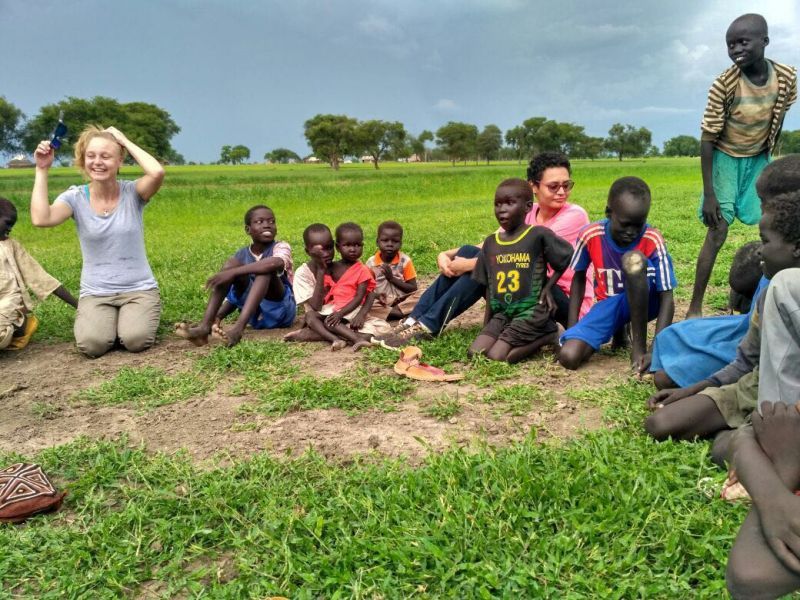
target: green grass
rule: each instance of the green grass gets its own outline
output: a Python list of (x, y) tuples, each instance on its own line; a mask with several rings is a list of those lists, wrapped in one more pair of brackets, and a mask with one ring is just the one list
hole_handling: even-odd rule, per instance
[[(709, 465), (707, 443), (655, 444), (641, 432), (645, 401), (652, 387), (612, 373), (603, 386), (565, 390), (582, 404), (602, 407), (609, 428), (559, 443), (537, 444), (535, 436), (502, 449), (476, 445), (432, 455), (419, 467), (373, 457), (344, 466), (310, 453), (289, 461), (259, 454), (212, 469), (196, 467), (186, 455), (165, 456), (130, 447), (124, 439), (112, 442), (81, 440), (25, 457), (0, 453), (0, 466), (23, 459), (38, 462), (70, 493), (62, 511), (20, 527), (0, 527), (0, 597), (50, 598), (185, 597), (239, 598), (283, 595), (293, 598), (595, 598), (717, 598), (723, 596), (725, 559), (746, 509), (709, 501), (695, 488), (699, 478), (724, 476)], [(145, 212), (147, 249), (164, 299), (162, 333), (178, 321), (200, 319), (207, 297), (202, 284), (246, 239), (241, 218), (248, 206), (264, 202), (276, 210), (281, 238), (292, 243), (297, 267), (304, 261), (301, 232), (312, 219), (332, 225), (354, 219), (365, 227), (368, 253), (379, 221), (396, 218), (406, 227), (404, 246), (423, 278), (434, 276), (438, 251), (482, 239), (496, 227), (491, 208), (494, 189), (503, 178), (524, 176), (524, 165), (505, 163), (490, 166), (385, 165), (377, 172), (370, 166), (346, 165), (337, 173), (323, 166), (169, 167), (165, 186)], [(78, 394), (86, 402), (129, 405), (143, 410), (205, 393), (211, 386), (228, 385), (228, 392), (246, 394), (245, 411), (273, 416), (294, 410), (339, 408), (351, 413), (370, 409), (389, 410), (413, 396), (417, 384), (387, 373), (398, 354), (372, 348), (347, 375), (322, 379), (303, 367), (309, 351), (306, 345), (246, 341), (233, 349), (217, 348), (198, 356), (186, 372), (171, 374), (151, 367), (123, 369), (111, 381)], [(575, 162), (573, 201), (585, 207), (593, 219), (602, 217), (609, 183), (621, 175), (640, 175), (651, 185), (654, 201), (649, 221), (664, 232), (679, 280), (678, 300), (688, 300), (696, 256), (706, 231), (694, 215), (701, 185), (698, 159)], [(550, 390), (519, 384), (518, 378), (547, 372), (547, 356), (518, 366), (465, 357), (478, 328), (452, 329), (435, 340), (420, 342), (424, 361), (467, 376), (465, 380), (500, 414), (523, 414), (553, 402)], [(27, 215), (33, 172), (0, 170), (0, 193), (16, 203), (21, 217), (13, 233), (48, 270), (77, 293), (81, 258), (73, 225), (34, 231)], [(719, 309), (726, 301), (728, 265), (738, 244), (757, 238), (757, 229), (734, 224), (711, 280), (708, 304)], [(35, 309), (42, 323), (36, 342), (72, 340), (73, 312), (52, 298)], [(420, 410), (433, 418), (451, 419), (462, 409), (459, 396), (443, 395), (421, 403)], [(73, 169), (53, 169), (50, 179), (51, 198), (80, 179)], [(58, 417), (54, 408), (40, 402), (32, 406), (31, 420)], [(236, 423), (241, 430), (258, 428), (258, 423)], [(123, 177), (135, 178), (136, 169), (125, 169)]]
[[(637, 428), (625, 424), (555, 446), (537, 444), (533, 438), (501, 450), (485, 446), (433, 455), (421, 467), (411, 468), (398, 461), (366, 462), (341, 467), (311, 453), (287, 462), (260, 455), (226, 468), (199, 470), (184, 456), (151, 455), (119, 443), (81, 441), (42, 452), (36, 459), (70, 491), (65, 509), (51, 517), (33, 519), (25, 527), (0, 527), (0, 594), (39, 598), (135, 596), (155, 580), (161, 596), (262, 597), (281, 594), (292, 598), (484, 598), (507, 597), (720, 598), (723, 594), (725, 557), (746, 509), (707, 500), (695, 487), (701, 477), (721, 475), (709, 466), (705, 444), (657, 444), (643, 437)], [(635, 388), (628, 391), (629, 410), (641, 417), (644, 394)], [(22, 457), (0, 456), (4, 464)]]

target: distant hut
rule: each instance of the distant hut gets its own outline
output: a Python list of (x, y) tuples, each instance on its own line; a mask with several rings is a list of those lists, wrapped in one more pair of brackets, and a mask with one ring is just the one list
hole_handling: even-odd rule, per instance
[(31, 168), (36, 165), (31, 161), (23, 154), (19, 154), (14, 156), (11, 161), (7, 162), (7, 168)]

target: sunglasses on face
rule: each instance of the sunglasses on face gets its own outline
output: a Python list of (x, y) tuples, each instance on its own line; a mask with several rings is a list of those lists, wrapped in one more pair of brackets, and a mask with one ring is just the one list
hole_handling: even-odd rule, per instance
[(61, 147), (63, 138), (67, 135), (68, 130), (67, 126), (63, 122), (63, 110), (59, 115), (58, 123), (53, 132), (51, 139), (51, 147), (55, 149), (59, 149)]
[[(554, 194), (563, 188), (565, 193), (569, 192), (574, 187), (575, 183), (573, 180), (567, 180), (560, 183), (556, 182), (545, 184), (544, 186), (549, 192)], [(537, 185), (542, 185), (541, 182), (537, 182)]]

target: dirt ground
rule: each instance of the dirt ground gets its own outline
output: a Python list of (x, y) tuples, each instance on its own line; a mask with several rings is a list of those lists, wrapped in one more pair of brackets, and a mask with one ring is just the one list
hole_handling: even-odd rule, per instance
[[(202, 396), (145, 411), (125, 406), (99, 406), (74, 401), (74, 393), (113, 378), (121, 368), (153, 366), (172, 374), (189, 369), (205, 348), (196, 349), (180, 338), (169, 336), (152, 349), (139, 355), (116, 350), (99, 359), (91, 360), (79, 354), (72, 343), (47, 344), (34, 342), (20, 353), (0, 352), (0, 449), (30, 455), (42, 449), (67, 443), (80, 436), (107, 439), (126, 434), (132, 444), (142, 444), (149, 450), (171, 453), (183, 449), (197, 462), (247, 456), (261, 450), (277, 456), (296, 456), (310, 448), (331, 459), (345, 462), (362, 455), (403, 456), (417, 463), (428, 453), (456, 444), (463, 446), (481, 440), (497, 446), (526, 437), (534, 427), (540, 440), (564, 438), (604, 426), (600, 409), (569, 399), (566, 390), (601, 386), (612, 374), (626, 374), (628, 367), (624, 356), (597, 355), (579, 372), (571, 373), (551, 364), (538, 357), (538, 369), (522, 368), (522, 377), (502, 384), (529, 382), (552, 391), (554, 401), (523, 416), (504, 415), (490, 405), (474, 400), (476, 392), (488, 393), (467, 383), (419, 383), (414, 397), (398, 405), (394, 412), (371, 410), (351, 416), (338, 409), (300, 411), (273, 418), (242, 413), (239, 407), (253, 399), (228, 393), (228, 386), (221, 386)], [(327, 376), (339, 375), (362, 357), (346, 351), (333, 354), (319, 343), (303, 364), (305, 369)], [(444, 421), (423, 414), (426, 400), (445, 394), (460, 397), (461, 413)], [(245, 339), (275, 339), (280, 333), (247, 331)], [(474, 308), (460, 320), (462, 325), (477, 321), (482, 313)]]

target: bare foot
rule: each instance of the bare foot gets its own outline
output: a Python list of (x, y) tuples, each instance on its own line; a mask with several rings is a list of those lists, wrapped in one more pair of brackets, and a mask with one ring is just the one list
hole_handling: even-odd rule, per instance
[(210, 331), (210, 328), (202, 325), (191, 327), (188, 324), (180, 322), (175, 324), (175, 334), (180, 337), (189, 341), (194, 345), (199, 347), (207, 344)]
[(685, 318), (687, 320), (695, 318), (700, 318), (703, 316), (702, 311), (701, 309), (692, 309), (690, 308), (687, 312)]
[(337, 340), (331, 344), (331, 351), (334, 352), (342, 349), (346, 347), (347, 343), (343, 340)]
[(211, 333), (210, 337), (211, 341), (227, 343), (227, 337), (225, 332), (221, 324), (216, 323), (211, 326)]
[(358, 352), (361, 348), (370, 346), (372, 345), (370, 341), (364, 340), (363, 340), (356, 342), (352, 347), (352, 352)]
[(286, 334), (283, 338), (284, 341), (291, 342), (311, 342), (326, 341), (321, 336), (306, 326)]
[(788, 406), (783, 403), (776, 403), (764, 402), (761, 406), (761, 413), (757, 410), (753, 412), (752, 421), (756, 439), (764, 452), (773, 463), (779, 476), (790, 489), (795, 490), (800, 484), (800, 414), (796, 405)]

